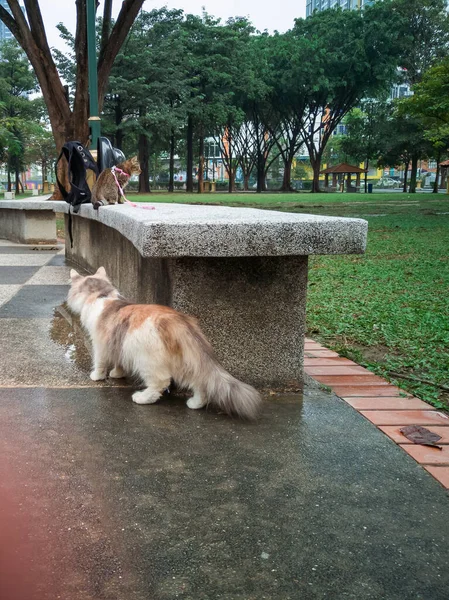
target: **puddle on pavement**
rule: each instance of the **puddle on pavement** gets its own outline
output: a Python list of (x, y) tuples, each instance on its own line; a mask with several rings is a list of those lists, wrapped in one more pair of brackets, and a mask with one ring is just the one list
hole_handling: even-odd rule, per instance
[[(68, 363), (72, 364), (85, 373), (87, 378), (92, 368), (92, 348), (90, 340), (82, 328), (79, 317), (72, 314), (65, 303), (55, 308), (49, 334), (52, 341), (64, 349), (64, 358)], [(301, 385), (300, 389), (285, 391), (263, 389), (261, 393), (263, 397), (284, 404), (294, 404), (302, 406), (304, 389)], [(132, 379), (124, 379), (114, 380), (109, 378), (104, 382), (96, 382), (95, 385), (124, 386), (134, 386), (139, 383)], [(174, 398), (184, 401), (190, 394), (184, 391), (171, 388), (170, 395)]]
[(50, 329), (50, 338), (58, 345), (64, 347), (64, 357), (67, 362), (74, 364), (81, 370), (87, 373), (90, 372), (92, 363), (91, 354), (91, 345), (81, 326), (79, 319), (70, 313), (67, 307), (66, 302), (54, 309), (54, 315)]

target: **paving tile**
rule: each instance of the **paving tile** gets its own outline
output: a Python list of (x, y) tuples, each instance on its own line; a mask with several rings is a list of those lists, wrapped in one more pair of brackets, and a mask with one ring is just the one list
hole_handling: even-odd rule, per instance
[(339, 358), (339, 356), (336, 352), (329, 350), (323, 349), (325, 350), (311, 350), (305, 348), (304, 353), (304, 355), (308, 357), (325, 358)]
[(51, 253), (41, 251), (43, 252), (35, 252), (31, 254), (0, 254), (0, 266), (42, 266), (46, 264), (52, 257)]
[(306, 372), (318, 381), (333, 388), (335, 386), (355, 386), (359, 387), (361, 386), (365, 387), (370, 386), (387, 386), (390, 384), (381, 378), (369, 373), (366, 375), (312, 375), (307, 368)]
[(70, 282), (70, 267), (62, 266), (45, 266), (40, 269), (37, 272), (32, 278), (27, 281), (27, 285), (68, 285)]
[(55, 307), (63, 303), (67, 297), (69, 285), (35, 285), (22, 287), (9, 302), (0, 307), (0, 318), (47, 318), (53, 316)]
[[(379, 429), (387, 435), (394, 441), (399, 444), (410, 444), (414, 443), (409, 440), (400, 432), (401, 426), (379, 426)], [(429, 425), (425, 427), (430, 431), (442, 437), (437, 443), (440, 444), (449, 444), (449, 426), (445, 427), (443, 426)]]
[(348, 365), (343, 364), (339, 365), (325, 365), (313, 366), (307, 365), (307, 371), (310, 376), (320, 375), (362, 375), (373, 376), (372, 372), (360, 366), (356, 365)]
[(422, 464), (440, 465), (449, 466), (449, 446), (442, 446), (442, 449), (413, 444), (414, 445), (400, 445), (404, 450), (418, 462)]
[(368, 410), (366, 411), (360, 411), (360, 413), (373, 423), (377, 425), (425, 425), (449, 425), (449, 420), (444, 414), (434, 410), (409, 410), (411, 411), (403, 410), (394, 411), (380, 410)]
[(64, 250), (53, 256), (53, 257), (47, 264), (47, 266), (66, 266), (66, 261), (65, 254)]
[(386, 396), (391, 397), (398, 396), (409, 397), (412, 395), (406, 393), (395, 386), (387, 385), (373, 385), (361, 386), (363, 385), (352, 386), (334, 385), (333, 388), (334, 393), (341, 397), (369, 397)]
[(311, 366), (330, 366), (345, 365), (349, 366), (353, 365), (357, 365), (357, 363), (342, 357), (326, 358), (304, 357), (304, 365)]
[(319, 344), (311, 343), (305, 343), (304, 348), (307, 350), (320, 350), (322, 351), (327, 350), (327, 349)]
[(446, 488), (449, 489), (449, 466), (424, 466), (425, 469), (435, 478)]
[(16, 285), (23, 284), (29, 280), (40, 268), (37, 266), (23, 266), (19, 267), (15, 266), (0, 266), (0, 285)]
[(21, 286), (22, 285), (0, 285), (0, 306), (7, 302), (20, 290)]
[(348, 397), (343, 399), (354, 408), (358, 410), (435, 410), (429, 405), (418, 398), (384, 397), (365, 398), (355, 397)]

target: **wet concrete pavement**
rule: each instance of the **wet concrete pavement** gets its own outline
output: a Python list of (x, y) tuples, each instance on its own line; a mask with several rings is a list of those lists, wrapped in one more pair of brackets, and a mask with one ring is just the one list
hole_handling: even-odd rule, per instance
[(206, 411), (190, 411), (180, 398), (167, 397), (154, 406), (136, 406), (130, 400), (132, 388), (93, 384), (88, 378), (88, 345), (61, 312), (47, 312), (52, 301), (61, 301), (56, 290), (45, 291), (46, 284), (16, 285), (16, 293), (0, 307), (2, 385), (0, 391), (0, 596), (1, 600), (94, 599), (122, 600), (219, 599), (233, 600), (350, 598), (357, 599), (439, 600), (447, 599), (449, 510), (446, 492), (435, 480), (393, 443), (342, 400), (310, 384), (302, 395), (267, 396), (261, 418), (251, 425)]

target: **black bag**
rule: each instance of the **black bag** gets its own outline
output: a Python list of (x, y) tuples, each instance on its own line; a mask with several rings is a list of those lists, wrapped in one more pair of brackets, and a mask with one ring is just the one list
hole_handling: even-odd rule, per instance
[[(98, 167), (89, 151), (79, 141), (71, 141), (65, 143), (57, 160), (55, 166), (56, 179), (63, 198), (73, 209), (74, 214), (79, 212), (80, 204), (91, 202), (91, 191), (87, 182), (87, 169), (91, 169), (98, 176)], [(71, 189), (68, 193), (58, 178), (57, 167), (63, 155), (66, 159), (68, 164), (68, 177)], [(71, 210), (69, 206), (69, 234), (72, 247), (73, 243), (71, 215)]]

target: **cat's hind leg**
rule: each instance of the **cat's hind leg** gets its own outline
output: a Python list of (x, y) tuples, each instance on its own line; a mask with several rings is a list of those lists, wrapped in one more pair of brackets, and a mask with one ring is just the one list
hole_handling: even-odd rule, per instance
[(194, 391), (194, 395), (190, 398), (187, 401), (187, 406), (191, 409), (195, 410), (200, 409), (206, 406), (207, 405), (207, 401), (204, 396), (199, 390), (194, 388), (193, 391)]
[(162, 395), (165, 389), (170, 386), (171, 378), (169, 375), (148, 375), (143, 377), (146, 387), (144, 390), (135, 392), (132, 396), (133, 402), (140, 404), (151, 404), (156, 402)]
[(133, 401), (137, 404), (153, 404), (159, 400), (163, 393), (168, 387), (171, 380), (169, 376), (165, 379), (161, 379), (157, 377), (154, 377), (150, 380), (145, 380), (145, 384), (147, 387), (139, 392), (134, 392), (133, 397)]
[(94, 364), (93, 369), (90, 375), (91, 380), (96, 381), (102, 380), (106, 379), (107, 373), (107, 369), (109, 364), (108, 357), (108, 349), (106, 345), (102, 344), (97, 341), (93, 341), (93, 359)]
[(117, 365), (110, 371), (109, 376), (111, 378), (116, 378), (118, 379), (123, 378), (125, 377), (125, 373), (121, 367)]

